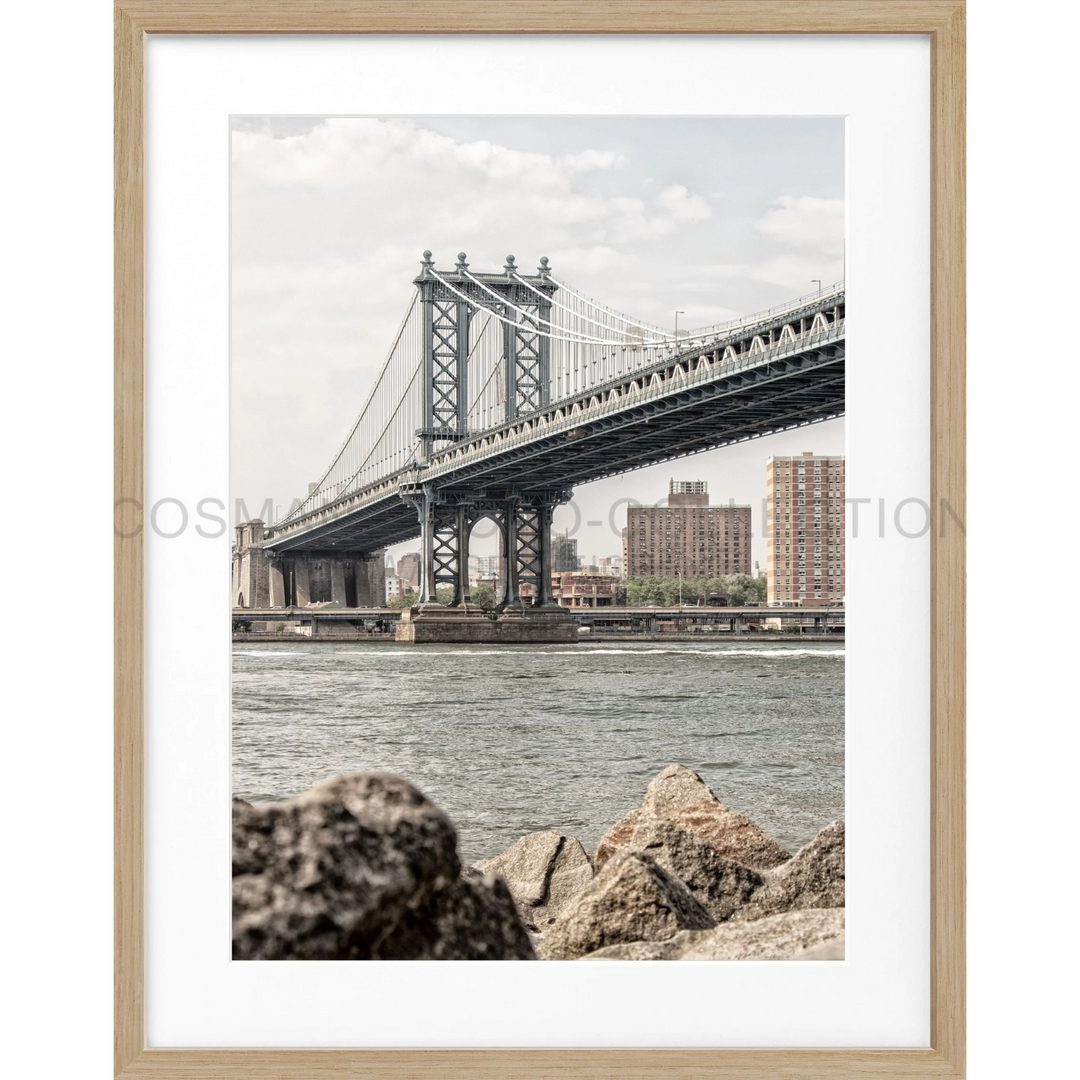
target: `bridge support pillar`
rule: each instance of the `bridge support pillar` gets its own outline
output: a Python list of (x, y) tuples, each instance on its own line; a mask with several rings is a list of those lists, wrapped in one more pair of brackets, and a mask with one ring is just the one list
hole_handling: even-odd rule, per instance
[(538, 505), (536, 512), (536, 526), (538, 534), (539, 566), (535, 605), (539, 607), (557, 606), (552, 591), (551, 527), (555, 507), (551, 504)]
[(417, 501), (417, 509), (421, 527), (419, 579), (419, 604), (436, 603), (436, 587), (434, 557), (436, 524), (434, 498), (427, 491)]
[(269, 606), (273, 608), (282, 608), (287, 606), (287, 601), (285, 596), (283, 568), (279, 562), (271, 560), (269, 564)]
[(456, 553), (453, 606), (467, 605), (471, 599), (469, 575), (469, 549), (471, 526), (467, 505), (461, 504), (456, 509), (456, 517), (454, 525)]
[(343, 606), (347, 606), (345, 579), (345, 565), (342, 561), (334, 559), (330, 564), (331, 602)]
[(294, 562), (295, 602), (296, 606), (305, 607), (309, 605), (311, 592), (310, 581), (310, 564), (308, 560), (300, 558)]
[(518, 563), (518, 500), (508, 500), (505, 506), (503, 516), (502, 549), (500, 553), (503, 587), (503, 594), (498, 605), (499, 610), (521, 605)]

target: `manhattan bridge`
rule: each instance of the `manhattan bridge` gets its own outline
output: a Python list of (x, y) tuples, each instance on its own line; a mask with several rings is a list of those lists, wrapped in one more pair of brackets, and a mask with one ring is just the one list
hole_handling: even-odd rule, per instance
[[(550, 543), (553, 510), (570, 499), (576, 485), (694, 453), (837, 417), (845, 404), (845, 295), (843, 282), (746, 319), (674, 333), (605, 307), (558, 278), (543, 257), (535, 274), (523, 273), (511, 255), (500, 272), (473, 272), (462, 252), (452, 269), (440, 269), (425, 251), (415, 290), (366, 403), (334, 458), (308, 496), (279, 523), (239, 525), (234, 562), (234, 602), (238, 607), (297, 606), (324, 601), (349, 606), (384, 601), (373, 593), (386, 546), (420, 537), (420, 606), (434, 604), (438, 585), (453, 586), (452, 608), (469, 610), (469, 533), (481, 519), (493, 519), (500, 533), (502, 610), (552, 609)], [(523, 601), (521, 583), (531, 582), (534, 595)]]

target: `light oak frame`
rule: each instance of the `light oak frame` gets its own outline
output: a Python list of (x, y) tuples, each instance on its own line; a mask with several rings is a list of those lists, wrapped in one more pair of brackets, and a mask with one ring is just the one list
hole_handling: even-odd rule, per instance
[[(931, 40), (931, 299), (931, 506), (949, 506), (961, 523), (965, 516), (965, 0), (531, 0), (124, 0), (115, 0), (115, 496), (118, 507), (143, 506), (145, 38), (147, 34), (410, 33), (737, 33), (924, 34)], [(337, 1080), (348, 1077), (495, 1080), (553, 1077), (724, 1080), (963, 1077), (965, 1073), (965, 752), (964, 541), (962, 527), (931, 531), (931, 998), (929, 1049), (481, 1049), (475, 1050), (147, 1049), (144, 1034), (144, 539), (117, 534), (115, 546), (115, 1075), (166, 1080)]]

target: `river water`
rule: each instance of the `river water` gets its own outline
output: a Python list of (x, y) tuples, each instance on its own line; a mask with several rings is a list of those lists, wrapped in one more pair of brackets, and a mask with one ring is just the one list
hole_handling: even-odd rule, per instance
[(723, 643), (586, 643), (544, 646), (394, 645), (383, 643), (234, 643), (232, 749), (233, 793), (254, 802), (288, 798), (329, 777), (357, 770), (387, 770), (407, 777), (448, 813), (458, 829), (463, 862), (496, 855), (530, 830), (556, 829), (576, 835), (590, 851), (609, 827), (641, 800), (648, 781), (667, 764), (679, 761), (698, 772), (723, 802), (746, 814), (793, 852), (827, 823), (844, 815), (844, 646)]

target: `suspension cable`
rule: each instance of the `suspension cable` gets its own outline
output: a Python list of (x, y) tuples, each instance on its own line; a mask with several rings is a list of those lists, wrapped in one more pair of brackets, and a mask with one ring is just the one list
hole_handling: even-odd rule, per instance
[[(447, 288), (451, 294), (464, 301), (477, 310), (490, 311), (493, 317), (501, 322), (518, 330), (523, 329), (554, 340), (567, 342), (571, 344), (595, 344), (616, 346), (626, 344), (620, 341), (583, 336), (571, 337), (562, 336), (539, 328), (538, 324), (545, 324), (550, 327), (555, 326), (548, 320), (544, 320), (517, 307), (487, 288), (480, 282), (475, 282), (502, 304), (522, 314), (532, 325), (517, 323), (479, 304), (441, 277), (436, 271), (428, 267), (428, 272)], [(575, 331), (565, 331), (571, 334)]]
[[(566, 312), (576, 318), (608, 330), (617, 329), (596, 319), (592, 318), (565, 305), (544, 293), (518, 274), (514, 273), (514, 278), (531, 291), (548, 300), (553, 306)], [(654, 333), (659, 329), (643, 323), (634, 323), (624, 318), (617, 313), (594, 302), (578, 297), (593, 309), (607, 313), (617, 320), (622, 322), (631, 329), (650, 333)], [(665, 337), (664, 342), (671, 341), (672, 337)]]
[[(528, 318), (541, 323), (546, 322), (549, 326), (554, 327), (553, 323), (549, 320), (543, 320), (519, 308), (492, 290), (466, 270), (463, 270), (464, 275), (497, 300)], [(608, 345), (625, 345), (624, 341), (601, 338), (593, 338), (574, 330), (570, 330), (564, 327), (559, 327), (564, 333), (573, 334), (584, 343)], [(643, 342), (644, 345), (660, 345), (664, 342)]]
[(324, 483), (345, 452), (364, 418), (373, 400), (381, 382), (394, 356), (418, 300), (418, 293), (414, 293), (383, 366), (376, 379), (366, 402), (352, 428), (331, 463), (307, 498), (285, 521), (300, 515), (306, 505), (321, 489)]

